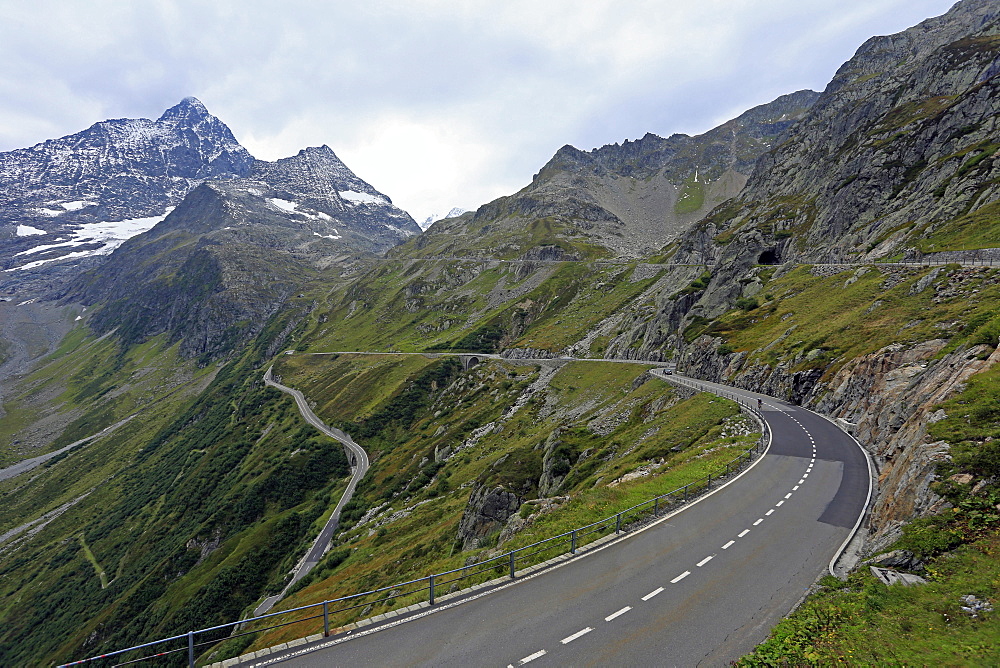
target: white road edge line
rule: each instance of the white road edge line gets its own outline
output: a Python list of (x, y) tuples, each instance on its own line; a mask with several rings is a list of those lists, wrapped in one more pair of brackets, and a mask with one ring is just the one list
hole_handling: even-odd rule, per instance
[(648, 594), (642, 597), (640, 600), (647, 601), (654, 597), (663, 591), (664, 591), (664, 587), (659, 587)]
[(697, 567), (701, 567), (703, 566), (714, 558), (714, 555), (710, 555), (705, 558), (697, 563), (696, 565)]
[(738, 537), (741, 538), (747, 535), (750, 531), (750, 529), (746, 529), (744, 530), (738, 534)]
[(586, 627), (580, 631), (565, 638), (561, 640), (561, 644), (567, 644), (584, 635), (594, 630), (590, 627)]
[(632, 609), (630, 605), (625, 607), (606, 617), (604, 621), (609, 622), (622, 615), (626, 613)]
[(544, 649), (521, 659), (518, 665), (522, 666), (540, 657), (545, 655), (547, 653)]
[(731, 540), (724, 545), (723, 545), (721, 549), (727, 549), (732, 546), (735, 542), (734, 540)]
[(675, 584), (679, 582), (685, 578), (689, 575), (690, 575), (690, 571), (686, 571), (681, 574), (670, 581), (671, 584)]

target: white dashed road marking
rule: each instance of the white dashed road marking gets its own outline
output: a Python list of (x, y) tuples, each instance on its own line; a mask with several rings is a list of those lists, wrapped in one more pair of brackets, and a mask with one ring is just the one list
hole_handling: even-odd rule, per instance
[(546, 654), (546, 650), (541, 650), (537, 652), (521, 659), (518, 665), (524, 665)]
[(609, 622), (622, 615), (626, 613), (632, 609), (629, 605), (604, 618), (606, 619), (604, 621)]
[(567, 637), (561, 640), (561, 644), (567, 644), (580, 637), (594, 630), (590, 627), (587, 627), (578, 632)]
[(784, 499), (789, 499), (792, 495), (792, 493), (789, 493), (785, 495)]
[(681, 574), (670, 581), (673, 585), (679, 582), (689, 575), (690, 575), (690, 571), (686, 571)]
[(776, 507), (779, 507), (784, 504), (784, 502), (786, 501), (782, 500), (776, 503)]
[(741, 538), (747, 535), (750, 531), (749, 529), (746, 529), (737, 535)]
[(752, 526), (756, 526), (760, 524), (764, 521), (763, 518), (760, 518), (754, 522)]
[(648, 594), (642, 597), (642, 601), (647, 601), (654, 597), (663, 591), (664, 591), (664, 587), (659, 587)]
[(723, 548), (721, 549), (727, 549), (732, 546), (735, 542), (734, 540), (731, 540), (721, 547)]
[(714, 555), (709, 555), (709, 556), (705, 558), (696, 564), (698, 568), (703, 566), (714, 558)]
[(765, 513), (765, 516), (769, 516), (776, 511), (772, 508)]

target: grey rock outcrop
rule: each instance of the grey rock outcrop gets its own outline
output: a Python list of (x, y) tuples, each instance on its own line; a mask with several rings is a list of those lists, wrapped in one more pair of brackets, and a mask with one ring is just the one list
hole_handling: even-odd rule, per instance
[(463, 550), (476, 549), (492, 536), (500, 532), (504, 527), (511, 516), (517, 513), (524, 499), (517, 494), (501, 486), (495, 487), (480, 485), (473, 490), (459, 524), (458, 539), (462, 541)]
[(542, 471), (538, 485), (539, 496), (546, 497), (555, 495), (559, 490), (572, 466), (572, 461), (561, 447), (562, 443), (560, 436), (562, 431), (556, 428), (547, 438), (544, 444), (544, 452), (542, 464)]

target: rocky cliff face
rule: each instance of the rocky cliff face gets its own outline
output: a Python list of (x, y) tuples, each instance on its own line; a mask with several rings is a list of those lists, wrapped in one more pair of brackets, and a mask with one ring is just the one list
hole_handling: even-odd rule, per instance
[(460, 522), (457, 538), (463, 542), (463, 550), (470, 550), (479, 547), (489, 538), (502, 530), (510, 517), (517, 513), (524, 499), (513, 492), (501, 487), (478, 486), (472, 493)]
[[(803, 119), (791, 127), (780, 143), (763, 156), (747, 186), (730, 208), (706, 220), (708, 234), (726, 247), (712, 250), (721, 261), (745, 266), (767, 252), (774, 261), (831, 261), (928, 252), (943, 248), (955, 239), (942, 229), (958, 223), (966, 227), (967, 237), (990, 234), (976, 212), (994, 212), (1000, 193), (1000, 165), (996, 158), (1000, 89), (1000, 8), (989, 0), (963, 0), (944, 16), (928, 20), (900, 34), (870, 39), (841, 69)], [(700, 245), (688, 241), (688, 256), (699, 255)]]
[(655, 252), (687, 230), (710, 209), (739, 192), (758, 157), (773, 146), (780, 136), (813, 105), (819, 94), (804, 90), (755, 108), (698, 137), (677, 134), (664, 138), (649, 133), (640, 140), (605, 146), (589, 152), (565, 145), (522, 191), (482, 206), (478, 211), (436, 222), (420, 239), (414, 241), (412, 251), (427, 255), (517, 257), (540, 243), (558, 246), (584, 257), (606, 256), (641, 257)]

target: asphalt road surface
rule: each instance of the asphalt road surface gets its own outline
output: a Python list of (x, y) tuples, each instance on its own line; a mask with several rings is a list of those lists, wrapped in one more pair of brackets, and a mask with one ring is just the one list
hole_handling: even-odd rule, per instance
[(772, 431), (772, 445), (765, 456), (727, 487), (623, 540), (519, 580), (495, 592), (458, 603), (445, 603), (384, 625), (326, 639), (250, 664), (304, 666), (557, 666), (722, 666), (750, 651), (801, 598), (851, 536), (870, 498), (870, 473), (865, 455), (852, 439), (823, 417), (763, 395), (713, 386), (755, 401), (763, 398), (763, 414)]

